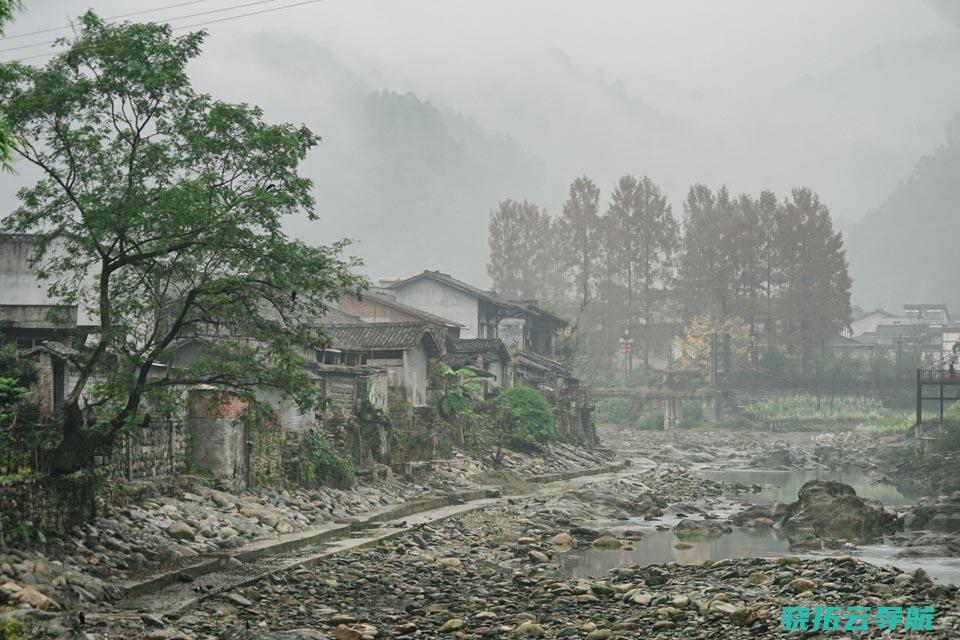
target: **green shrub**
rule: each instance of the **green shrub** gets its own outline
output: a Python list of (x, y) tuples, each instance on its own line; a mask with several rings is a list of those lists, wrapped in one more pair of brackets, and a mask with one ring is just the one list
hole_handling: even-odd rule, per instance
[(704, 421), (704, 414), (702, 406), (700, 402), (696, 400), (684, 400), (683, 405), (683, 417), (678, 426), (681, 428), (690, 428), (700, 426)]
[(28, 640), (34, 637), (33, 635), (26, 635), (25, 629), (22, 623), (11, 619), (0, 621), (0, 640)]
[(355, 471), (352, 461), (339, 455), (333, 448), (323, 433), (319, 431), (312, 431), (305, 444), (304, 451), (299, 461), (298, 474), (301, 483), (309, 485), (318, 484), (326, 484), (341, 488), (349, 487), (354, 483)]
[(953, 421), (949, 421), (945, 418), (942, 431), (938, 433), (936, 440), (934, 442), (934, 449), (941, 452), (955, 452), (960, 451), (960, 423)]
[(641, 430), (663, 430), (664, 426), (664, 411), (656, 411), (649, 414), (638, 423), (638, 428)]
[(517, 386), (501, 394), (496, 401), (496, 420), (507, 432), (511, 441), (522, 446), (530, 446), (538, 444), (546, 444), (556, 439), (554, 412), (537, 390), (529, 387)]
[(637, 407), (637, 403), (621, 398), (605, 398), (598, 401), (596, 405), (597, 418), (597, 422), (601, 424), (610, 423), (623, 427), (632, 427), (636, 426), (639, 420), (640, 414)]

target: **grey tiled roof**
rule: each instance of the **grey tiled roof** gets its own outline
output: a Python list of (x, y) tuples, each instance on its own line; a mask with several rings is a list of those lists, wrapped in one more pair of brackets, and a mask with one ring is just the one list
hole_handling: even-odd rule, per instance
[(449, 349), (451, 353), (462, 354), (479, 354), (492, 352), (506, 349), (501, 340), (496, 338), (482, 338), (480, 339), (455, 339), (451, 340)]
[(440, 345), (426, 323), (366, 323), (364, 324), (345, 324), (323, 325), (322, 330), (330, 339), (332, 348), (357, 351), (388, 350), (399, 350), (415, 348), (425, 336), (427, 337), (428, 351), (437, 354), (440, 350)]

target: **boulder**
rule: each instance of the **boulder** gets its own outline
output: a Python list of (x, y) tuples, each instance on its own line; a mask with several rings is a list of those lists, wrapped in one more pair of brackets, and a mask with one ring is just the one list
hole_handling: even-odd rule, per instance
[(798, 495), (798, 501), (788, 506), (780, 524), (786, 530), (811, 532), (817, 538), (839, 538), (862, 541), (874, 540), (883, 534), (893, 532), (897, 527), (897, 519), (886, 512), (879, 502), (861, 499), (849, 485), (833, 481), (811, 480), (802, 486)]
[(678, 538), (716, 537), (733, 531), (727, 522), (720, 520), (702, 520), (684, 519), (674, 527), (673, 532)]
[(171, 523), (167, 530), (168, 535), (177, 540), (194, 540), (196, 534), (194, 529), (185, 522), (181, 520), (178, 520)]

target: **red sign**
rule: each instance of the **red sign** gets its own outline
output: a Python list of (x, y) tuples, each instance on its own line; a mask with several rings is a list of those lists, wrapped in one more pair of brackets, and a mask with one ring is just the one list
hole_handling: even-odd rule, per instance
[(633, 338), (621, 338), (619, 341), (619, 350), (621, 354), (628, 354), (632, 353), (633, 349)]

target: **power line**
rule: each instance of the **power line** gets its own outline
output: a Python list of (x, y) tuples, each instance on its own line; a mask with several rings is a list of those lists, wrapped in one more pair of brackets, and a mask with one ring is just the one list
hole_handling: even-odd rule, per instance
[[(174, 28), (173, 31), (194, 28), (241, 18), (273, 12), (306, 5), (315, 4), (326, 0), (306, 0), (304, 1), (282, 6), (227, 17)], [(23, 61), (53, 56), (68, 50), (66, 49), (61, 49), (56, 51), (19, 58), (13, 59), (17, 61)], [(238, 8), (245, 5), (240, 5), (232, 8)], [(149, 21), (154, 24), (159, 24), (155, 21)], [(9, 59), (7, 62), (14, 61)], [(278, 1), (276, 0), (267, 0), (270, 1)]]
[(188, 29), (245, 17), (262, 14), (305, 5), (314, 4), (325, 0), (306, 0), (301, 2), (291, 4), (280, 7), (272, 8), (223, 18), (195, 24), (175, 27), (173, 31)]
[[(205, 11), (182, 15), (169, 18), (162, 22), (166, 22), (215, 14), (253, 6), (273, 3), (279, 0), (255, 0), (255, 1), (229, 6), (224, 8)], [(54, 39), (37, 43), (16, 46), (4, 49), (0, 49), (1, 53), (24, 49), (33, 48), (56, 43), (58, 39)], [(107, 19), (108, 21), (141, 13), (147, 13), (154, 10), (143, 11)], [(193, 4), (208, 0), (193, 0), (193, 2), (184, 4)]]
[[(104, 20), (108, 21), (170, 9), (190, 5), (199, 4), (204, 2), (208, 2), (211, 0), (190, 0), (190, 1), (149, 9), (108, 17)], [(72, 25), (64, 25), (64, 26), (48, 28), (19, 34), (4, 36), (0, 37), (0, 40), (10, 40), (46, 33), (54, 32), (72, 28)]]

